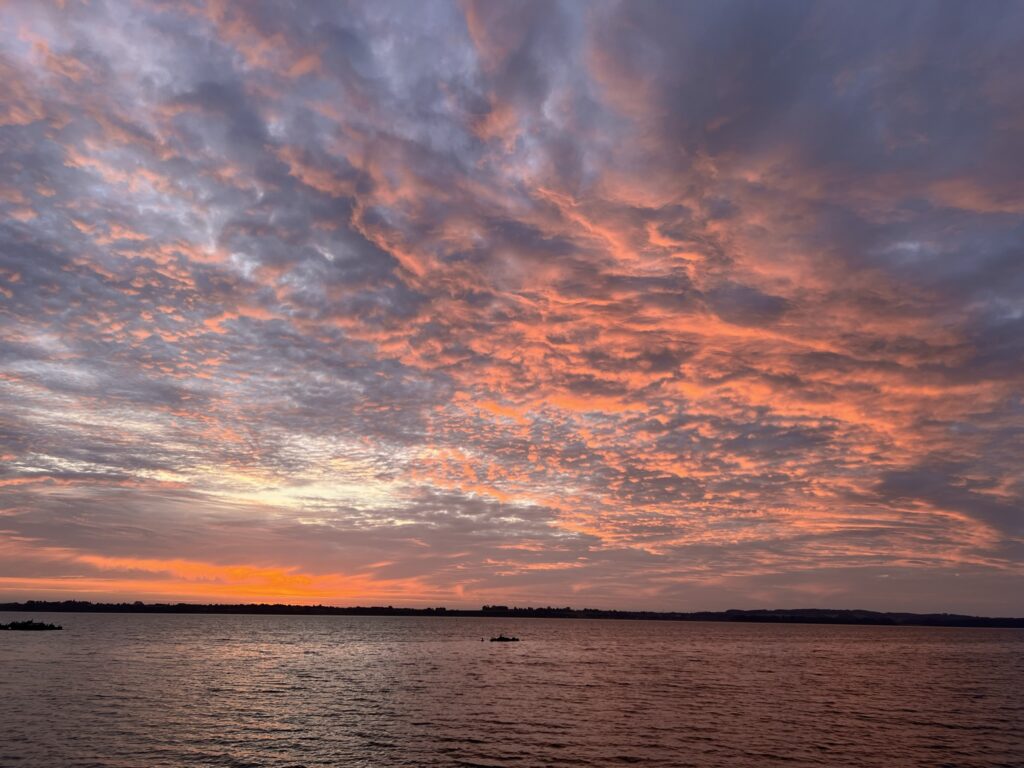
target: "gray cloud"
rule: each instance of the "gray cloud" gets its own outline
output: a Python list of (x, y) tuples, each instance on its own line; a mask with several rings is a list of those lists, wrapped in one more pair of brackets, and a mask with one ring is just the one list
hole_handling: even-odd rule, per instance
[[(1016, 4), (918, 3), (863, 7), (840, 3), (425, 3), (69, 4), (66, 10), (25, 1), (0, 7), (0, 22), (20, 32), (0, 44), (0, 451), (0, 538), (7, 567), (0, 590), (61, 589), (76, 574), (139, 586), (149, 578), (199, 590), (190, 572), (244, 565), (327, 579), (316, 600), (353, 578), (372, 596), (475, 602), (509, 595), (546, 602), (642, 603), (656, 607), (798, 600), (880, 607), (879, 584), (923, 605), (946, 589), (960, 610), (1014, 608), (1021, 572), (1022, 303), (1020, 158), (1024, 157), (1024, 19)], [(998, 596), (972, 602), (971, 583)]]

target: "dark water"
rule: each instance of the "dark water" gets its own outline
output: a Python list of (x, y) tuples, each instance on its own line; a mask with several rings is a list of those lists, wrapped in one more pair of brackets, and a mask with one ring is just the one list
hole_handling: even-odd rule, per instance
[[(0, 632), (0, 766), (604, 766), (1024, 766), (1024, 631), (554, 620), (62, 614), (32, 617), (64, 624), (62, 633)], [(504, 644), (479, 641), (500, 631), (519, 634), (524, 642)], [(27, 616), (0, 613), (0, 623)]]

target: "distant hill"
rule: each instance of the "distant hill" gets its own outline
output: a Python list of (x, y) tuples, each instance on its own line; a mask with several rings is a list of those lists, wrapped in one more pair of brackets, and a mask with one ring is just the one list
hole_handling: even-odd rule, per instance
[(552, 618), (627, 620), (740, 622), (908, 626), (1024, 628), (1024, 618), (999, 617), (995, 618), (943, 613), (937, 614), (921, 614), (839, 609), (773, 609), (682, 612), (630, 611), (563, 607), (512, 607), (501, 605), (485, 605), (480, 610), (436, 608), (406, 608), (389, 606), (349, 607), (268, 604), (116, 603), (96, 603), (85, 601), (41, 601), (31, 600), (23, 603), (0, 603), (0, 611), (56, 612), (221, 614), (414, 616)]

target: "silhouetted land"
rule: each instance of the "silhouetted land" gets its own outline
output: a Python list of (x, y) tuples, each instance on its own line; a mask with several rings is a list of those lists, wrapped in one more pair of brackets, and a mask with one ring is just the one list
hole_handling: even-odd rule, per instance
[(480, 610), (436, 608), (407, 608), (387, 606), (349, 607), (268, 604), (116, 603), (96, 603), (85, 601), (31, 601), (21, 603), (0, 603), (0, 611), (132, 613), (236, 614), (293, 615), (433, 616), (601, 619), (675, 621), (700, 621), (914, 626), (1024, 628), (1024, 618), (997, 618), (952, 614), (919, 614), (837, 609), (817, 609), (729, 610), (717, 612), (667, 612), (561, 608), (557, 607), (511, 607), (500, 605), (485, 605)]
[(61, 630), (63, 626), (42, 622), (38, 622), (31, 620), (25, 621), (17, 621), (6, 624), (0, 624), (0, 630), (31, 631), (38, 631)]

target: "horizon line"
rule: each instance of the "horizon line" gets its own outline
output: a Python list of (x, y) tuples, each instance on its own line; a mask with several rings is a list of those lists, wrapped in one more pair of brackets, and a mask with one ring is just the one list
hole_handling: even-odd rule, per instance
[(512, 606), (486, 603), (479, 608), (449, 608), (445, 606), (423, 606), (366, 605), (342, 606), (320, 604), (256, 603), (147, 603), (143, 601), (101, 602), (74, 599), (56, 600), (30, 600), (0, 603), (0, 611), (57, 612), (76, 612), (67, 608), (86, 608), (80, 612), (154, 613), (195, 613), (249, 615), (410, 615), (469, 617), (636, 619), (690, 621), (721, 621), (730, 622), (858, 624), (912, 626), (995, 626), (999, 623), (1010, 628), (1024, 628), (1024, 617), (1004, 616), (984, 616), (946, 612), (878, 611), (860, 608), (767, 608), (682, 611), (661, 611), (642, 609), (574, 608), (570, 606)]

